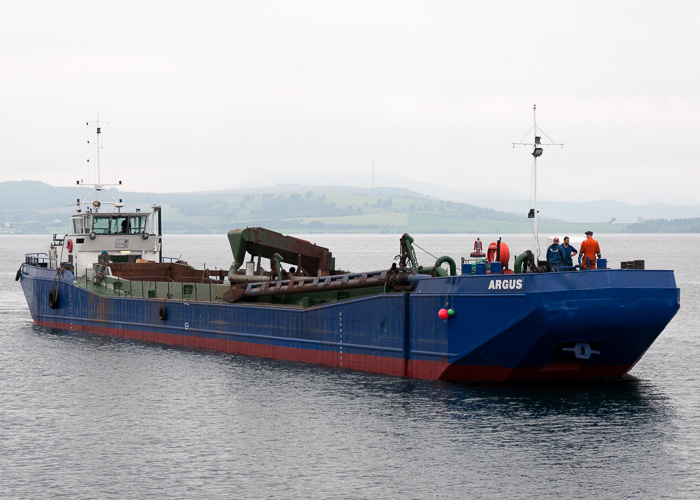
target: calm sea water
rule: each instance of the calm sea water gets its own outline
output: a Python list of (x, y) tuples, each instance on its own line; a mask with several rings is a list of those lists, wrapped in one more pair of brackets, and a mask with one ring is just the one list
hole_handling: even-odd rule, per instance
[[(25, 252), (44, 250), (49, 238), (42, 236), (0, 236), (0, 498), (140, 499), (153, 498), (460, 498), (698, 498), (700, 491), (700, 278), (693, 249), (700, 247), (699, 235), (604, 235), (599, 238), (604, 255), (615, 268), (622, 260), (645, 259), (649, 269), (674, 268), (681, 291), (681, 311), (625, 380), (586, 383), (462, 384), (404, 379), (277, 361), (150, 345), (38, 327), (32, 324), (21, 289), (13, 279)], [(332, 249), (339, 268), (355, 271), (387, 268), (399, 252), (398, 236), (316, 235), (307, 238)], [(169, 236), (165, 242), (165, 255), (181, 257), (194, 265), (227, 268), (232, 261), (226, 236)], [(456, 259), (472, 250), (473, 236), (416, 235), (416, 243), (434, 256), (451, 255)], [(513, 252), (529, 247), (527, 236), (503, 236)], [(433, 257), (421, 251), (417, 254), (422, 265), (432, 262)]]

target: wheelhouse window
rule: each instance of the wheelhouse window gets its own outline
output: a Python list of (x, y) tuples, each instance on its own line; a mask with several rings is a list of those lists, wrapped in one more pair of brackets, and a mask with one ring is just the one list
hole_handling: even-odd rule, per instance
[(97, 234), (140, 234), (146, 232), (147, 221), (148, 215), (115, 215), (105, 216), (95, 216), (93, 219), (93, 231)]
[(95, 216), (93, 219), (93, 231), (97, 234), (109, 234), (111, 227), (111, 217), (107, 216)]
[(130, 218), (131, 234), (140, 234), (146, 232), (147, 215), (140, 215), (136, 216), (131, 216)]
[(74, 234), (81, 234), (84, 232), (84, 228), (83, 219), (82, 217), (74, 217), (71, 221), (71, 232)]
[(111, 218), (111, 233), (118, 234), (130, 234), (129, 216), (116, 216)]

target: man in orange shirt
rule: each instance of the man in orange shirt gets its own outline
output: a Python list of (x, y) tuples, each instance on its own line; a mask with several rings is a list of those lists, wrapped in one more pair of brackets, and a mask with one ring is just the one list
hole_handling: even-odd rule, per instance
[(580, 250), (580, 256), (582, 259), (582, 268), (596, 269), (596, 257), (601, 258), (600, 248), (598, 242), (592, 238), (593, 232), (591, 231), (585, 231), (587, 239), (583, 241)]

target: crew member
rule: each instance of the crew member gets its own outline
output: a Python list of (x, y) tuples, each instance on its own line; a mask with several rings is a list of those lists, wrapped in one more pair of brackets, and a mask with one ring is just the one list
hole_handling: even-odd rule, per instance
[(578, 254), (578, 251), (574, 247), (569, 244), (569, 237), (565, 236), (563, 240), (563, 244), (561, 246), (564, 252), (564, 265), (569, 267), (573, 267), (573, 263), (572, 256)]
[(552, 244), (548, 247), (546, 255), (547, 260), (549, 264), (549, 270), (552, 272), (558, 272), (559, 268), (559, 265), (562, 265), (565, 259), (565, 254), (559, 243), (559, 239), (555, 237)]
[(583, 242), (580, 249), (580, 255), (582, 259), (582, 267), (589, 269), (596, 269), (596, 257), (601, 259), (601, 251), (598, 242), (592, 237), (593, 233), (592, 231), (586, 231), (585, 233), (587, 238)]

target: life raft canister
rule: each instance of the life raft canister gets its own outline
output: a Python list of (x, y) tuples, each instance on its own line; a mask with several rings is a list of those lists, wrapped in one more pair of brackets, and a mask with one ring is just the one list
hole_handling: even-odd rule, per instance
[(72, 239), (68, 239), (66, 246), (68, 252), (72, 252), (73, 246), (73, 244)]

